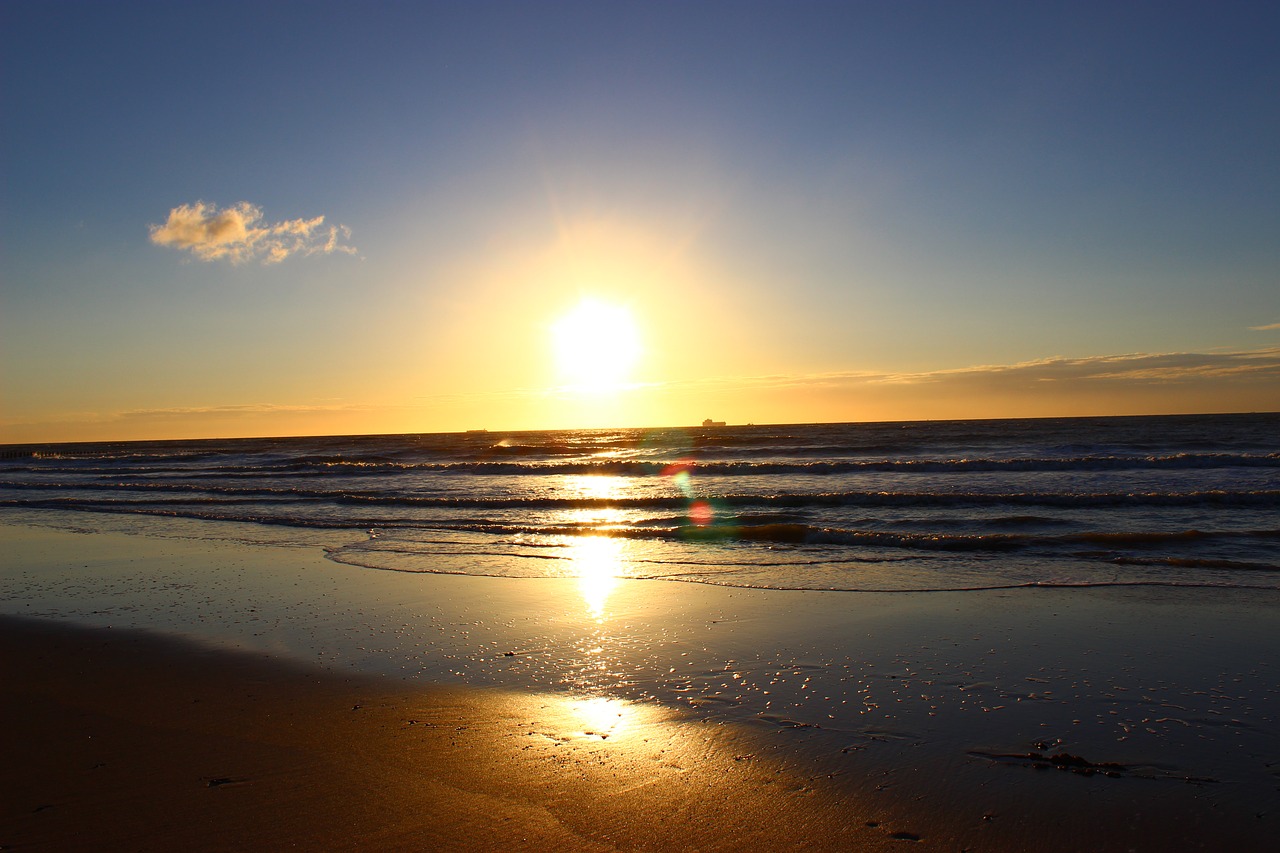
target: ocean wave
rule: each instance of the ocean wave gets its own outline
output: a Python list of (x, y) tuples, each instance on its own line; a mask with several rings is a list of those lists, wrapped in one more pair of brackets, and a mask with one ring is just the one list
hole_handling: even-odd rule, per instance
[(511, 537), (565, 537), (598, 536), (690, 542), (729, 541), (792, 544), (893, 548), (927, 551), (960, 551), (983, 552), (1023, 550), (1038, 548), (1062, 552), (1063, 547), (1084, 544), (1107, 544), (1115, 548), (1137, 548), (1152, 549), (1165, 546), (1184, 546), (1188, 543), (1259, 538), (1280, 538), (1280, 530), (1214, 531), (1188, 530), (1177, 531), (1091, 532), (1068, 534), (998, 533), (957, 534), (922, 533), (876, 530), (856, 530), (819, 526), (796, 522), (775, 522), (759, 524), (720, 523), (703, 526), (686, 523), (666, 528), (584, 522), (532, 525), (483, 522), (471, 525), (448, 524), (449, 529)]
[[(826, 570), (810, 576), (804, 569), (829, 565), (821, 563), (743, 563), (688, 560), (657, 561), (637, 560), (620, 570), (618, 577), (630, 580), (712, 584), (734, 588), (801, 591), (898, 593), (973, 592), (1012, 590), (1079, 590), (1137, 588), (1251, 590), (1280, 591), (1280, 581), (1266, 582), (1264, 572), (1276, 572), (1280, 568), (1260, 566), (1263, 571), (1249, 578), (1168, 576), (1100, 576), (1095, 572), (1092, 577), (995, 578), (983, 579), (942, 566), (922, 575), (897, 577), (894, 584), (885, 584), (880, 576), (856, 572), (833, 575)], [(429, 543), (445, 548), (438, 553), (410, 545), (369, 550), (358, 544), (332, 549), (325, 555), (335, 562), (369, 569), (416, 574), (439, 574), (510, 578), (576, 577), (572, 557), (550, 553), (526, 553), (517, 558), (502, 548), (456, 547), (454, 542)], [(894, 564), (895, 558), (846, 560), (853, 565)], [(919, 566), (919, 558), (908, 558)]]
[[(957, 492), (844, 492), (708, 495), (705, 499), (718, 508), (775, 508), (874, 507), (1029, 507), (1084, 508), (1132, 506), (1174, 507), (1178, 506), (1251, 507), (1280, 506), (1280, 490), (1225, 491), (1212, 490), (1188, 492), (1017, 493)], [(0, 490), (70, 492), (83, 491), (205, 494), (207, 498), (188, 497), (189, 502), (230, 502), (248, 498), (328, 502), (336, 504), (438, 508), (576, 510), (637, 509), (679, 509), (689, 506), (689, 499), (682, 495), (619, 497), (565, 497), (543, 496), (468, 497), (397, 494), (372, 490), (310, 489), (295, 487), (239, 486), (154, 482), (120, 482), (49, 483), (0, 481)], [(28, 502), (17, 498), (4, 501), (0, 505), (18, 506)], [(65, 498), (69, 503), (81, 499)]]
[(1269, 563), (1218, 558), (1162, 557), (1113, 556), (1109, 561), (1117, 565), (1169, 567), (1181, 569), (1218, 569), (1232, 571), (1280, 572), (1280, 565)]
[[(1280, 589), (1280, 584), (1250, 583), (1216, 580), (1197, 581), (1177, 579), (1153, 580), (1079, 580), (1047, 581), (1031, 580), (1013, 583), (929, 584), (886, 586), (854, 584), (835, 585), (829, 584), (802, 585), (767, 584), (736, 579), (730, 574), (718, 574), (712, 577), (689, 577), (674, 575), (656, 577), (651, 579), (671, 582), (702, 583), (746, 589), (765, 589), (787, 591), (809, 591), (862, 593), (961, 593), (991, 592), (1004, 590), (1037, 589), (1078, 590), (1124, 588), (1206, 589), (1223, 590), (1259, 590), (1272, 591)], [(421, 569), (389, 569), (395, 571), (426, 571)]]
[(772, 588), (801, 584), (915, 583), (936, 569), (979, 585), (1017, 579), (1230, 580), (1230, 573), (1269, 581), (1280, 558), (1280, 514), (1278, 415), (1244, 415), (686, 429), (217, 440), (0, 448), (0, 507), (43, 512), (114, 513), (101, 526), (147, 527), (144, 516), (195, 519), (177, 527), (224, 530), (204, 520), (250, 525), (334, 530), (378, 530), (381, 547), (407, 549), (393, 559), (432, 565), (435, 552), (412, 556), (425, 540), (451, 540), (486, 565), (536, 553), (569, 554), (588, 536), (614, 536), (645, 572), (707, 573), (706, 582), (721, 582), (726, 560), (743, 563), (735, 579)]
[[(1186, 492), (1111, 492), (1089, 493), (1049, 492), (900, 492), (734, 493), (704, 497), (714, 506), (731, 508), (918, 507), (1025, 507), (1086, 508), (1130, 506), (1175, 507), (1263, 507), (1280, 506), (1280, 490), (1225, 491), (1211, 490)], [(592, 510), (618, 509), (676, 509), (688, 507), (690, 499), (680, 494), (626, 497), (559, 497), (538, 495), (493, 497), (470, 497), (399, 494), (373, 490), (313, 489), (294, 487), (241, 486), (156, 482), (0, 482), (0, 490), (71, 492), (80, 491), (205, 494), (212, 497), (186, 499), (195, 502), (230, 502), (248, 498), (329, 502), (335, 504), (487, 509)], [(1006, 519), (1011, 523), (1034, 523), (1035, 516), (1016, 516)], [(15, 498), (3, 501), (0, 505), (21, 506), (27, 501)]]
[[(284, 526), (361, 529), (376, 528), (394, 529), (429, 528), (508, 537), (565, 537), (598, 536), (689, 542), (730, 541), (771, 544), (890, 548), (923, 551), (996, 552), (1038, 549), (1093, 558), (1114, 558), (1117, 551), (1149, 550), (1167, 547), (1187, 548), (1213, 541), (1240, 541), (1280, 539), (1280, 529), (1233, 530), (1093, 531), (1066, 533), (1008, 532), (957, 533), (900, 531), (876, 529), (861, 530), (810, 524), (794, 516), (777, 513), (730, 515), (707, 525), (693, 524), (684, 514), (642, 519), (637, 523), (603, 523), (597, 520), (565, 521), (541, 524), (523, 524), (455, 514), (431, 520), (373, 516), (343, 517), (293, 513), (290, 500), (252, 499), (176, 499), (152, 498), (137, 500), (73, 498), (50, 498), (35, 500), (0, 500), (0, 506), (212, 519)], [(1077, 550), (1079, 546), (1101, 546), (1112, 550), (1088, 554)], [(1201, 559), (1183, 554), (1183, 559)]]
[[(1027, 472), (1084, 472), (1253, 468), (1280, 468), (1280, 453), (1179, 453), (1147, 456), (1093, 455), (1054, 457), (781, 460), (724, 460), (693, 455), (661, 459), (579, 458), (567, 461), (561, 459), (525, 460), (416, 461), (379, 454), (308, 456), (282, 460), (244, 460), (199, 467), (191, 465), (133, 465), (123, 461), (107, 466), (6, 466), (7, 473), (62, 473), (80, 476), (105, 475), (117, 478), (135, 476), (204, 479), (248, 477), (257, 478), (339, 473), (348, 476), (375, 476), (416, 472), (491, 477), (570, 475), (602, 475), (624, 477), (655, 477), (677, 464), (684, 464), (700, 475), (718, 477), (808, 475), (823, 476), (871, 473), (926, 474)], [(567, 448), (555, 449), (538, 448), (541, 456), (581, 455), (579, 450)], [(515, 447), (509, 455), (521, 455), (534, 448)]]

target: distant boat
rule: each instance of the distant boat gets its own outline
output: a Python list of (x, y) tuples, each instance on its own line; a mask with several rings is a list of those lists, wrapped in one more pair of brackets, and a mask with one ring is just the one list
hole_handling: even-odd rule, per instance
[(471, 429), (466, 431), (466, 434), (470, 435), (477, 434), (487, 434), (489, 430), (485, 429)]
[(726, 421), (716, 421), (709, 419), (705, 419), (702, 423), (703, 428), (716, 427), (721, 427), (726, 426)]

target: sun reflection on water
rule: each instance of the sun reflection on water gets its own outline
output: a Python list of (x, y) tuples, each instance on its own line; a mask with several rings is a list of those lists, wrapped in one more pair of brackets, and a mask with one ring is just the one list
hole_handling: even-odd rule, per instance
[(602, 622), (605, 615), (605, 605), (609, 596), (616, 587), (621, 569), (624, 540), (600, 536), (580, 538), (571, 544), (571, 561), (574, 572), (578, 578), (579, 591), (587, 607), (588, 615), (597, 622)]
[(619, 497), (627, 491), (628, 484), (625, 478), (617, 476), (601, 474), (590, 474), (586, 475), (565, 475), (562, 479), (564, 489), (576, 497), (605, 500)]

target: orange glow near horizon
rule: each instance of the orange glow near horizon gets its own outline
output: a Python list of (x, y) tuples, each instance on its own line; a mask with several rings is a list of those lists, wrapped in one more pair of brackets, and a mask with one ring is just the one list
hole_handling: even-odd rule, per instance
[[(417, 271), (389, 278), (410, 310), (388, 314), (377, 336), (342, 350), (287, 347), (278, 358), (270, 336), (213, 357), (178, 358), (182, 349), (137, 351), (149, 368), (137, 371), (118, 359), (31, 359), (0, 386), (0, 444), (350, 435), (695, 426), (708, 417), (734, 425), (1275, 411), (1280, 385), (1280, 347), (1250, 344), (1199, 352), (1163, 351), (1042, 358), (1033, 352), (995, 357), (963, 347), (862, 347), (839, 352), (803, 346), (806, 341), (859, 340), (892, 318), (868, 307), (857, 335), (823, 329), (826, 320), (846, 322), (844, 311), (817, 311), (794, 332), (796, 299), (778, 299), (701, 240), (706, 217), (661, 219), (593, 213), (556, 219), (554, 230), (510, 228), (512, 236), (451, 261), (433, 274), (456, 298), (423, 296)], [(65, 362), (83, 371), (74, 382), (60, 382), (44, 367)], [(1263, 324), (1250, 333), (1275, 331)]]

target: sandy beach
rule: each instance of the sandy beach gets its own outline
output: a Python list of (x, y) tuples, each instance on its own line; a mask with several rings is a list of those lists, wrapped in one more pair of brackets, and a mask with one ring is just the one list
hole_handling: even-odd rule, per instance
[(686, 721), (655, 706), (630, 714), (621, 733), (612, 710), (553, 697), (486, 690), (411, 690), (376, 679), (342, 677), (135, 632), (52, 627), (47, 623), (5, 619), (1, 631), (6, 729), (13, 736), (4, 771), (4, 849), (154, 850), (309, 849), (651, 849), (804, 848), (877, 849), (885, 835), (857, 820), (858, 810), (794, 772), (749, 756), (750, 739)]
[(575, 581), (409, 575), (336, 566), (311, 548), (183, 537), (183, 526), (158, 521), (138, 534), (57, 530), (15, 520), (3, 527), (2, 691), (9, 757), (0, 776), (0, 843), (7, 849), (547, 849), (748, 849), (1131, 850), (1264, 849), (1276, 826), (1277, 686), (1276, 593), (1256, 590), (1038, 589), (975, 593), (889, 594), (748, 590), (652, 581), (619, 582), (602, 598)]

